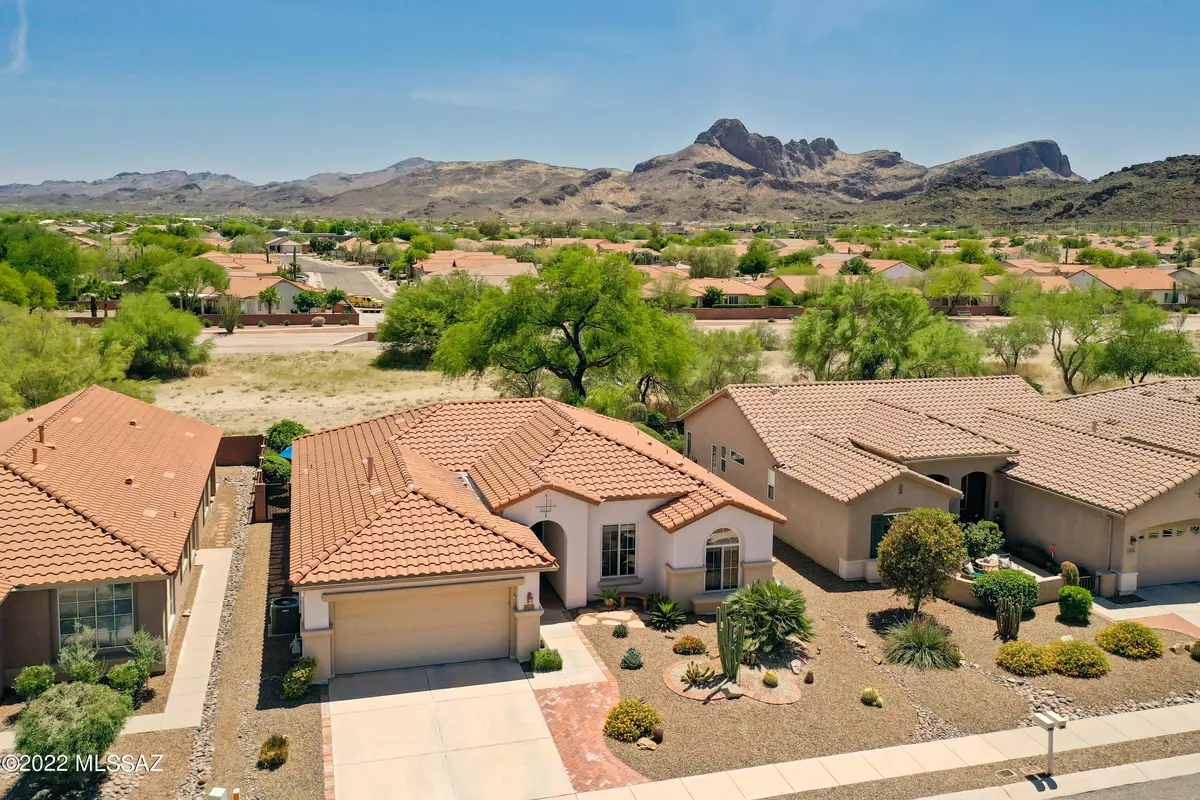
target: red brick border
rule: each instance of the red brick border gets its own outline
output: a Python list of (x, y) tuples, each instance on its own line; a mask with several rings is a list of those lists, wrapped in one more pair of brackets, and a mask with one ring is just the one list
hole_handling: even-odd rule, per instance
[(549, 689), (535, 690), (536, 697), (576, 793), (647, 783), (648, 779), (613, 755), (604, 740), (603, 725), (608, 712), (620, 699), (618, 684), (588, 639), (575, 631), (594, 660), (601, 668), (606, 678), (604, 682)]
[(328, 686), (323, 684), (320, 688), (320, 702), (323, 754), (324, 790), (325, 800), (335, 800), (334, 775), (331, 721)]

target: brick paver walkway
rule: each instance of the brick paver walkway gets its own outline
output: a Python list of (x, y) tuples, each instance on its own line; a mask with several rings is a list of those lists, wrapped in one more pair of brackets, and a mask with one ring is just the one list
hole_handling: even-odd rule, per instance
[(647, 779), (613, 755), (604, 741), (603, 726), (607, 713), (620, 700), (618, 684), (587, 638), (580, 636), (583, 643), (606, 677), (604, 682), (540, 690), (534, 692), (575, 791), (584, 792), (646, 783)]
[(226, 481), (219, 483), (203, 537), (204, 547), (219, 548), (230, 548), (237, 516), (237, 489), (236, 484)]

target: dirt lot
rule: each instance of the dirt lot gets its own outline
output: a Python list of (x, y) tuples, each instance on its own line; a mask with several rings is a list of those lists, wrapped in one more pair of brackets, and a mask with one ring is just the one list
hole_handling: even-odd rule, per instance
[[(642, 697), (663, 714), (666, 737), (656, 752), (639, 751), (634, 745), (608, 741), (611, 751), (652, 780), (656, 780), (927, 740), (1009, 729), (1028, 724), (1032, 708), (1017, 688), (996, 681), (1008, 675), (995, 666), (995, 619), (941, 601), (926, 610), (952, 630), (968, 665), (956, 670), (923, 672), (874, 662), (883, 651), (883, 631), (898, 603), (891, 591), (843, 581), (777, 540), (775, 577), (803, 591), (817, 634), (810, 647), (814, 684), (801, 686), (801, 701), (791, 705), (766, 705), (749, 699), (712, 701), (706, 704), (680, 697), (664, 685), (663, 670), (686, 659), (671, 652), (672, 638), (650, 629), (630, 629), (628, 639), (613, 639), (609, 627), (597, 625), (583, 628), (618, 681), (622, 697)], [(1085, 680), (1052, 675), (1031, 680), (1033, 690), (1051, 690), (1075, 712), (1092, 713), (1129, 701), (1154, 701), (1200, 689), (1200, 662), (1168, 652), (1162, 659), (1140, 662), (1109, 656), (1113, 671), (1103, 679)], [(1046, 605), (1022, 623), (1020, 638), (1046, 644), (1066, 634), (1089, 640), (1107, 623), (1094, 616), (1090, 626), (1069, 626), (1056, 621), (1057, 605)], [(646, 666), (639, 671), (621, 670), (618, 662), (628, 646), (640, 649)], [(715, 649), (715, 628), (691, 623), (669, 636), (697, 635)], [(864, 706), (858, 698), (865, 687), (878, 688), (885, 704), (881, 710)], [(1160, 632), (1167, 645), (1181, 637)]]
[(156, 405), (223, 427), (226, 433), (259, 433), (281, 418), (294, 418), (313, 431), (338, 426), (392, 411), (446, 399), (495, 397), (494, 393), (485, 382), (447, 381), (436, 371), (384, 370), (372, 366), (373, 355), (359, 352), (310, 352), (261, 355), (216, 355), (202, 375), (163, 384), (157, 391)]

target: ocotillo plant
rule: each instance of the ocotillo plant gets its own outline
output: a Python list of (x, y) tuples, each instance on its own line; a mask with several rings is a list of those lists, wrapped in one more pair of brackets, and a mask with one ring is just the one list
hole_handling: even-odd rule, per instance
[(1003, 640), (1008, 641), (1018, 639), (1022, 610), (1021, 601), (1011, 597), (1002, 597), (998, 599), (996, 611), (997, 630), (998, 636)]
[(745, 620), (730, 618), (723, 605), (718, 607), (717, 614), (717, 632), (719, 655), (723, 672), (729, 681), (736, 684), (745, 648)]

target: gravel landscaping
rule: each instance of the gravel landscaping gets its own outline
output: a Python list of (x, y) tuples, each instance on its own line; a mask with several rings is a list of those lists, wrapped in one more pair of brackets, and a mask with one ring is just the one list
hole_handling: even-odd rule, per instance
[[(322, 726), (317, 693), (314, 689), (306, 700), (292, 702), (280, 700), (282, 675), (293, 662), (287, 637), (266, 638), (265, 631), (272, 528), (270, 524), (249, 525), (245, 535), (244, 563), (237, 605), (228, 632), (220, 679), (215, 688), (217, 707), (214, 715), (210, 785), (242, 787), (244, 798), (304, 800), (324, 800)], [(274, 771), (260, 770), (255, 766), (260, 746), (272, 734), (283, 734), (290, 742), (287, 762)], [(276, 521), (285, 531), (288, 520)]]
[[(687, 659), (670, 651), (674, 640), (686, 634), (696, 635), (716, 650), (715, 626), (694, 620), (669, 635), (647, 629), (630, 629), (628, 639), (612, 639), (610, 627), (594, 626), (582, 628), (619, 683), (621, 698), (642, 698), (660, 712), (664, 721), (664, 742), (654, 751), (637, 750), (636, 745), (607, 741), (612, 752), (635, 769), (654, 780), (1028, 726), (1035, 711), (1049, 708), (1077, 717), (1200, 700), (1200, 662), (1168, 650), (1160, 659), (1133, 661), (1109, 654), (1112, 671), (1101, 679), (1074, 679), (1055, 674), (1027, 679), (1014, 677), (995, 665), (995, 620), (989, 615), (938, 601), (923, 609), (950, 630), (964, 655), (960, 669), (923, 671), (882, 663), (886, 627), (907, 614), (891, 590), (840, 579), (777, 540), (775, 578), (804, 592), (816, 635), (809, 647), (814, 684), (799, 682), (800, 700), (792, 705), (769, 705), (745, 698), (704, 703), (684, 698), (666, 685), (664, 672)], [(1088, 626), (1057, 622), (1057, 604), (1042, 606), (1022, 622), (1020, 638), (1045, 645), (1067, 635), (1090, 641), (1109, 623), (1094, 615)], [(639, 648), (646, 666), (636, 671), (619, 669), (621, 656), (629, 646)], [(865, 687), (878, 688), (883, 700), (883, 709), (865, 707), (858, 698)], [(1160, 630), (1165, 646), (1183, 640), (1179, 635)]]

